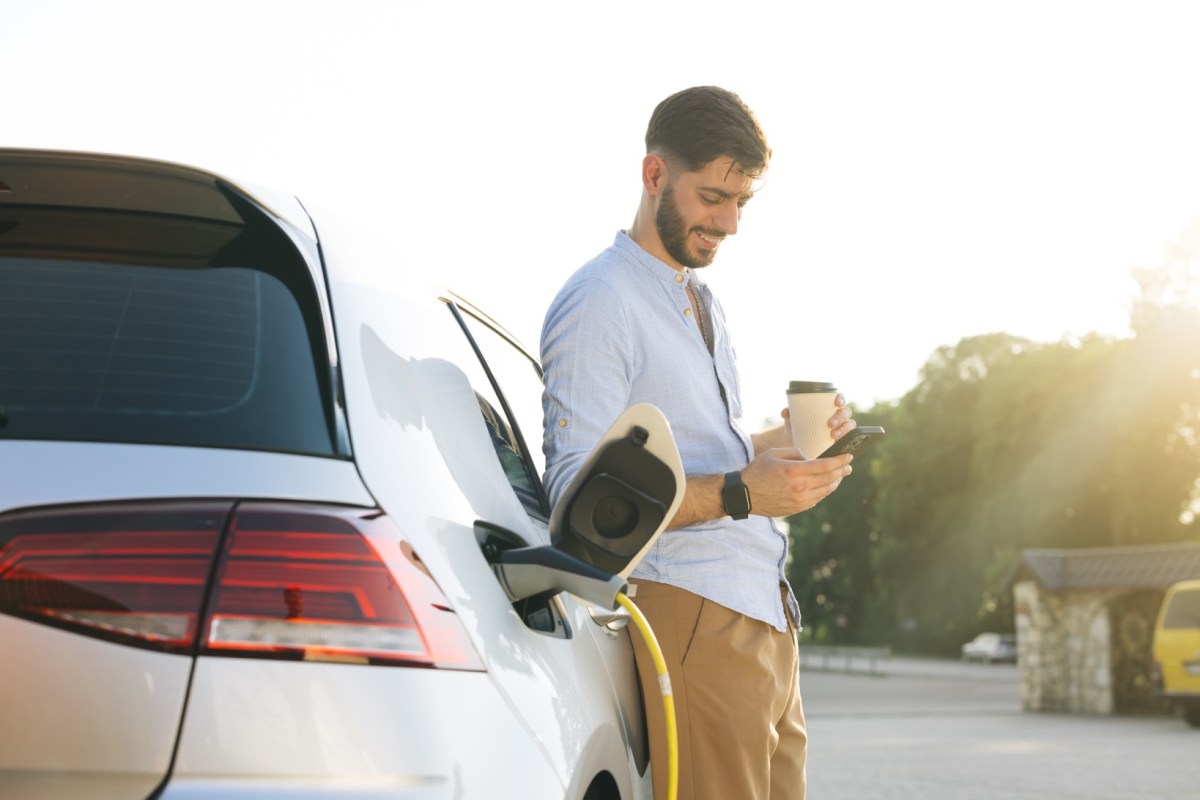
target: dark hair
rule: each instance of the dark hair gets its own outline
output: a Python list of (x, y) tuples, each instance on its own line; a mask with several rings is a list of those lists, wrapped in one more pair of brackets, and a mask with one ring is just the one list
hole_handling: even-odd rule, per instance
[(735, 159), (741, 172), (756, 178), (766, 170), (771, 154), (765, 135), (753, 113), (737, 94), (716, 86), (700, 86), (679, 91), (660, 102), (651, 116), (645, 139), (648, 153), (659, 149), (682, 160), (690, 171), (697, 171), (721, 156), (728, 156)]

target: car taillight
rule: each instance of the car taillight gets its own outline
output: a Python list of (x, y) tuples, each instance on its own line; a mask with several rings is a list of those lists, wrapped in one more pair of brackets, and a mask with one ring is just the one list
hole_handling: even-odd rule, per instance
[(295, 506), (244, 505), (237, 510), (224, 544), (209, 613), (204, 647), (212, 652), (300, 654), (311, 659), (365, 661), (374, 659), (445, 667), (478, 668), (478, 660), (455, 613), (415, 556), (396, 545), (400, 537), (381, 530), (392, 523), (379, 514), (325, 508), (318, 511)]
[(164, 504), (152, 506), (96, 506), (15, 513), (0, 517), (0, 611), (85, 632), (121, 642), (173, 652), (191, 652), (215, 554), (231, 503)]
[(462, 624), (438, 587), (387, 517), (372, 511), (293, 504), (199, 502), (89, 506), (15, 513), (0, 517), (0, 611), (127, 644), (170, 652), (396, 664), (482, 670)]

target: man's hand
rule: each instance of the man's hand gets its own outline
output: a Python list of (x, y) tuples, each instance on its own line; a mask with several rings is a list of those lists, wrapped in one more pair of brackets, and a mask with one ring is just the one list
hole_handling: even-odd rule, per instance
[[(755, 455), (760, 455), (770, 449), (791, 447), (793, 442), (789, 409), (785, 407), (781, 412), (784, 423), (751, 436)], [(852, 418), (852, 411), (846, 403), (845, 396), (839, 392), (835, 399), (836, 412), (828, 421), (831, 431), (831, 443), (841, 438), (856, 428), (858, 424)], [(806, 454), (810, 458), (816, 458), (820, 453)]]
[[(808, 458), (792, 445), (789, 412), (785, 407), (781, 412), (785, 423), (752, 436), (755, 454), (754, 460), (741, 471), (750, 494), (752, 514), (781, 517), (807, 510), (836, 490), (842, 479), (851, 473), (850, 463), (853, 457), (847, 454), (826, 459)], [(725, 517), (721, 500), (723, 475), (688, 475), (683, 500), (667, 528), (674, 529)], [(843, 395), (839, 393), (835, 399), (836, 412), (828, 421), (831, 431), (831, 443), (855, 429), (857, 425)]]
[[(852, 417), (852, 410), (846, 403), (844, 396), (840, 392), (835, 399), (837, 410), (828, 423), (832, 430), (832, 439), (836, 441), (852, 431), (857, 427), (857, 423)], [(810, 458), (816, 458), (821, 454), (813, 454)]]
[(851, 474), (853, 456), (846, 454), (829, 458), (806, 460), (798, 449), (789, 447), (768, 450), (757, 456), (741, 473), (750, 494), (752, 513), (775, 517), (783, 517), (810, 509), (838, 488), (843, 478)]
[[(847, 454), (825, 459), (807, 460), (795, 447), (772, 448), (759, 455), (742, 470), (742, 477), (750, 494), (751, 514), (775, 517), (786, 516), (812, 508), (836, 489), (843, 478), (851, 473), (852, 455)], [(721, 518), (726, 516), (721, 500), (723, 476), (687, 476), (683, 501), (668, 526), (673, 529)]]

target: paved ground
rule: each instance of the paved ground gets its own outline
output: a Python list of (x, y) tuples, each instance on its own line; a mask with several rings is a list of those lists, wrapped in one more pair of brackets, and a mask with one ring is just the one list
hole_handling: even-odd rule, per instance
[(1171, 717), (1109, 717), (1021, 712), (1015, 666), (967, 664), (894, 658), (884, 665), (884, 675), (848, 674), (810, 669), (802, 673), (801, 682), (810, 733), (809, 796), (815, 800), (1040, 800), (1109, 799), (1200, 800), (1200, 732)]

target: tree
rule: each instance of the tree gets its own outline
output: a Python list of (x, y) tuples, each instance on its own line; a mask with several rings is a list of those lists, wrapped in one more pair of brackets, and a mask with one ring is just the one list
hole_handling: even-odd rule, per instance
[(1097, 336), (1043, 344), (1001, 333), (973, 336), (937, 350), (922, 369), (918, 384), (897, 403), (874, 407), (860, 422), (882, 424), (889, 434), (835, 494), (811, 511), (790, 518), (794, 558), (788, 573), (800, 597), (809, 635), (827, 641), (889, 643), (903, 650), (950, 653), (982, 627), (1011, 627), (1009, 580), (1023, 547), (1069, 548), (1174, 542), (1195, 537), (1200, 504), (1200, 220), (1168, 248), (1165, 264), (1136, 273), (1142, 292), (1131, 313), (1133, 338), (1113, 340)]

